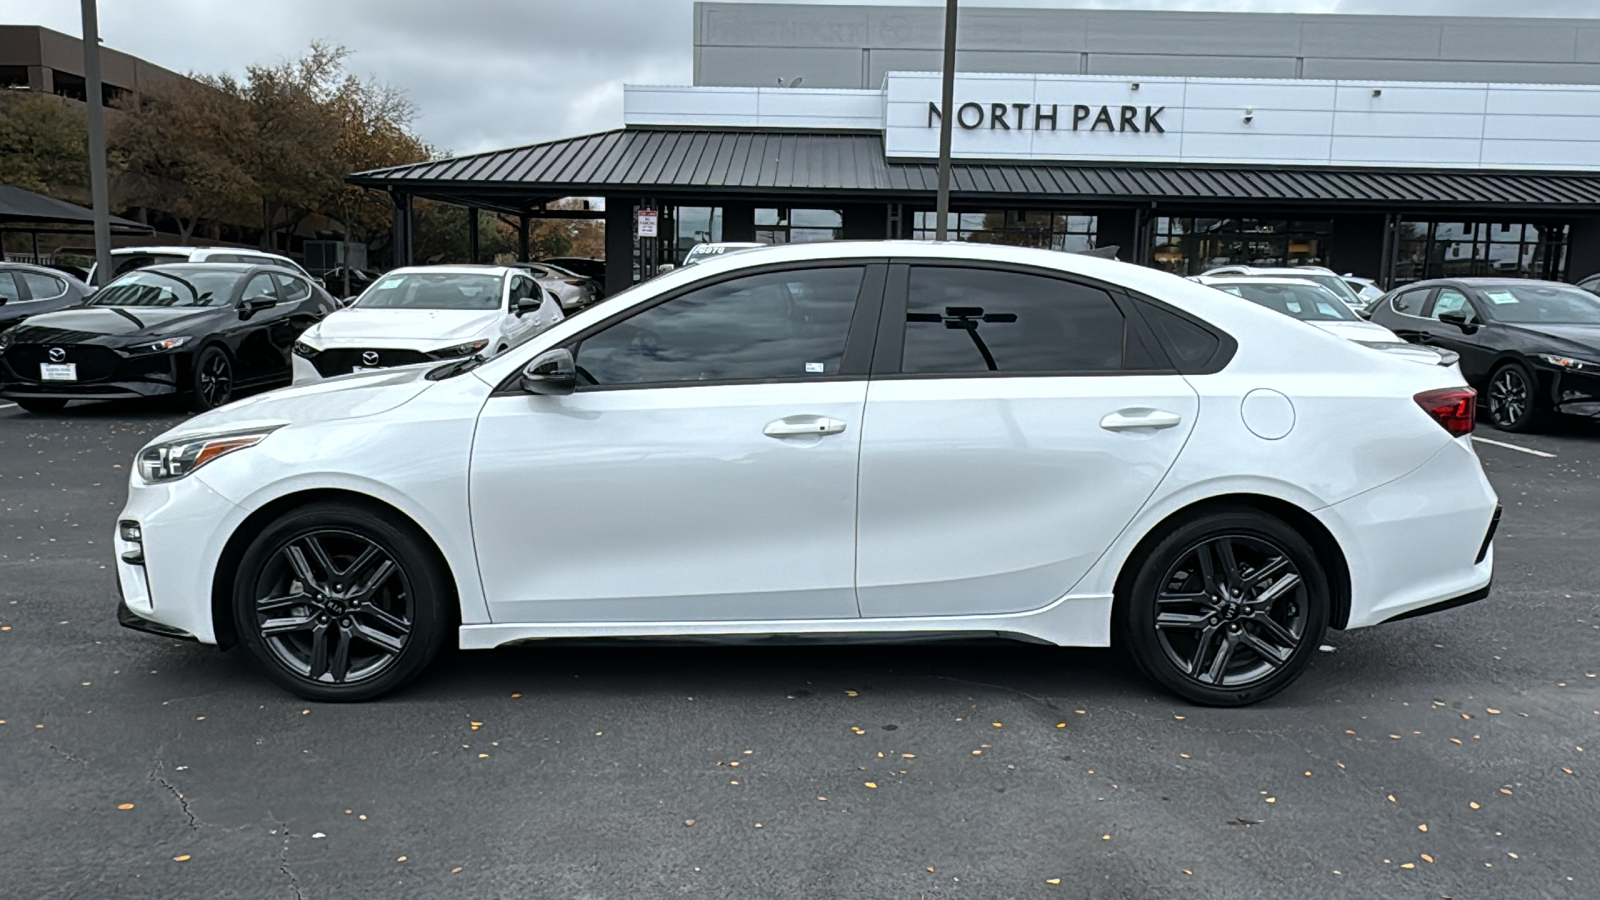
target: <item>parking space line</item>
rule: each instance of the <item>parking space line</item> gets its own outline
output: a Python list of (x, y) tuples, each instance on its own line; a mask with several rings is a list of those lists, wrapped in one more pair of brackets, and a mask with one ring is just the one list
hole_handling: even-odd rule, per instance
[(1543, 458), (1556, 458), (1556, 454), (1523, 447), (1512, 444), (1485, 438), (1474, 435), (1472, 439), (1475, 443), (1484, 443), (1529, 454)]

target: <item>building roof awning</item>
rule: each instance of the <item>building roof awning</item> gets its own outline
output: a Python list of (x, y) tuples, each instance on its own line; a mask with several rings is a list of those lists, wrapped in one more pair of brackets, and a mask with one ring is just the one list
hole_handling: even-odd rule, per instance
[[(557, 141), (357, 173), (348, 182), (452, 202), (512, 208), (545, 198), (622, 193), (650, 197), (712, 197), (733, 195), (751, 198), (919, 199), (933, 196), (938, 170), (931, 161), (886, 161), (880, 133), (850, 132), (629, 128)], [(1049, 200), (1084, 203), (1137, 201), (1193, 206), (1227, 204), (1341, 206), (1373, 210), (1466, 207), (1564, 212), (1578, 208), (1600, 209), (1600, 174), (1535, 171), (1196, 165), (1103, 162), (961, 161), (952, 166), (952, 195), (961, 200)]]
[[(35, 226), (74, 226), (93, 227), (93, 213), (90, 209), (10, 185), (0, 185), (0, 228), (14, 225)], [(110, 222), (114, 232), (145, 234), (153, 232), (151, 227), (135, 221), (112, 216)]]

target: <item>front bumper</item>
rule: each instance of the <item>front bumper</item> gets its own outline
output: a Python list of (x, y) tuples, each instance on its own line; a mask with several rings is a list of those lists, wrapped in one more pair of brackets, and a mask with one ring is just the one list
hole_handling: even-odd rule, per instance
[(1546, 367), (1541, 370), (1540, 374), (1551, 409), (1560, 414), (1593, 418), (1600, 418), (1600, 372), (1576, 371), (1554, 367)]
[(104, 347), (84, 345), (69, 348), (64, 361), (79, 363), (79, 381), (42, 381), (38, 366), (37, 345), (12, 345), (0, 358), (0, 397), (12, 399), (127, 399), (177, 394), (190, 368), (191, 355), (184, 352), (172, 352), (129, 355)]
[[(138, 522), (143, 536), (138, 545), (123, 539), (119, 526), (112, 533), (113, 556), (124, 610), (138, 620), (130, 623), (119, 610), (119, 623), (157, 634), (190, 638), (209, 644), (216, 642), (212, 610), (213, 582), (225, 543), (244, 520), (246, 512), (204, 483), (202, 471), (176, 481), (159, 484), (144, 484), (136, 475), (130, 479), (128, 500), (117, 521)], [(137, 550), (143, 563), (128, 562), (127, 555)]]
[(196, 641), (195, 636), (181, 630), (142, 617), (132, 611), (127, 605), (125, 601), (119, 600), (117, 612), (117, 618), (119, 625), (129, 629), (155, 635), (189, 641)]

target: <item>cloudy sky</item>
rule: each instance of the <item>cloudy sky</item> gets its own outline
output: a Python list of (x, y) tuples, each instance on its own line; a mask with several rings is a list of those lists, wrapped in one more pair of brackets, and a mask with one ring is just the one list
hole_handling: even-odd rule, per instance
[[(105, 44), (178, 71), (241, 72), (245, 65), (296, 56), (314, 39), (327, 39), (353, 50), (352, 69), (403, 87), (421, 111), (415, 127), (433, 145), (458, 152), (492, 149), (619, 127), (623, 83), (686, 84), (692, 81), (693, 0), (282, 0), (248, 5), (240, 0), (99, 0), (101, 33)], [(1401, 5), (1392, 0), (1122, 0), (962, 0), (964, 6), (1028, 6), (1306, 12), (1387, 13)], [(1407, 14), (1495, 15), (1600, 17), (1600, 0), (1406, 0)], [(72, 35), (80, 34), (79, 0), (0, 0), (0, 23), (44, 25)], [(878, 0), (885, 5), (943, 5), (934, 0)]]

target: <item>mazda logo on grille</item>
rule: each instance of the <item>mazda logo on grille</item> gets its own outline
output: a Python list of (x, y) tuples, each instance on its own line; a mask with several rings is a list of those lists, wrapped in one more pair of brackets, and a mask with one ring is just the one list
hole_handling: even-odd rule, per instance
[(364, 365), (371, 366), (377, 365), (379, 361), (379, 356), (378, 351), (364, 351), (361, 358)]
[(51, 361), (56, 363), (63, 362), (66, 358), (66, 352), (64, 348), (56, 347), (48, 349), (48, 357)]

